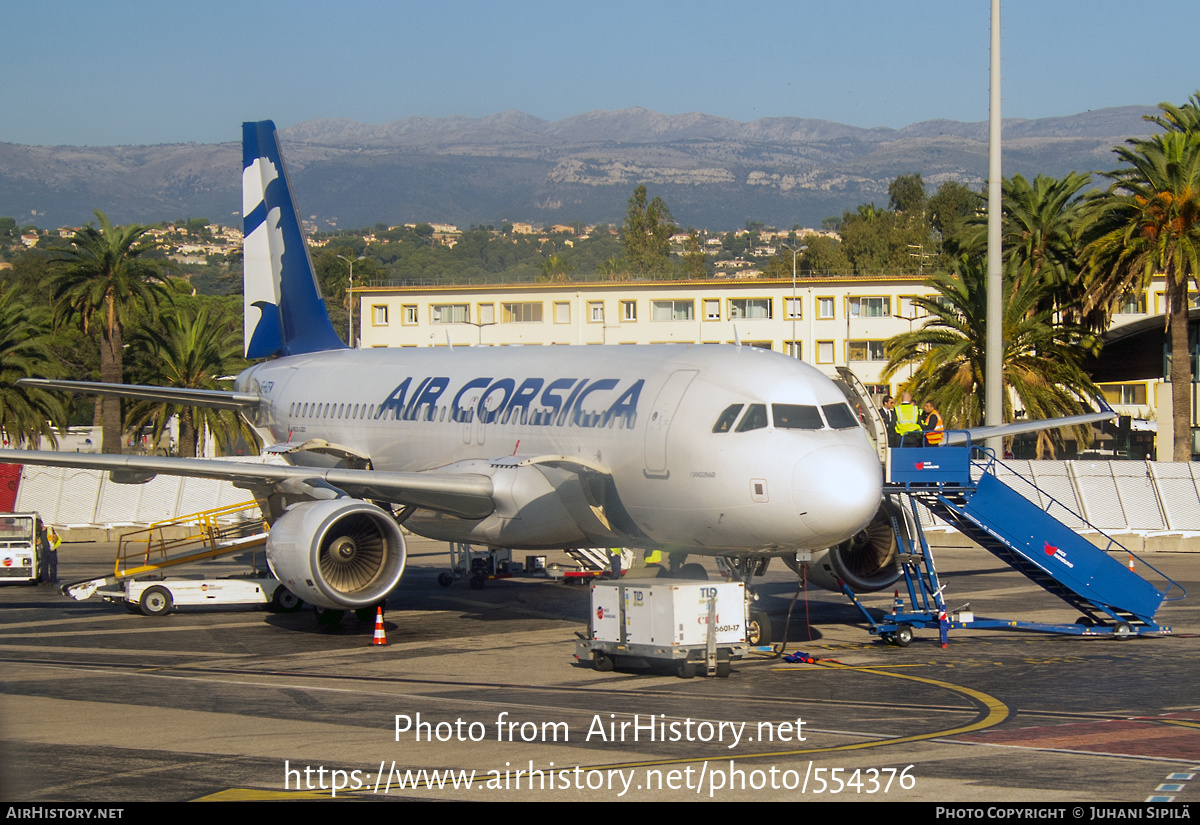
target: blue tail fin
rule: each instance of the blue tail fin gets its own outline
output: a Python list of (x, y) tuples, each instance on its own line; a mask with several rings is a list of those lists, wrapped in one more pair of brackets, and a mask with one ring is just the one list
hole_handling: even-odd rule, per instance
[(305, 353), (344, 348), (327, 315), (295, 208), (273, 121), (243, 123), (244, 312), (245, 356), (252, 359)]

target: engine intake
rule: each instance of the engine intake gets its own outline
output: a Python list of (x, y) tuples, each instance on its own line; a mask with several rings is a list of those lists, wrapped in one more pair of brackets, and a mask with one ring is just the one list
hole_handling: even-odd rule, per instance
[(272, 526), (266, 546), (267, 560), (276, 577), (296, 595), (313, 605), (333, 609), (355, 609), (372, 606), (384, 599), (400, 580), (406, 563), (405, 543), (399, 527), (389, 513), (368, 502), (343, 498), (332, 500), (302, 502), (289, 508)]
[(901, 575), (897, 542), (891, 522), (895, 516), (908, 542), (914, 534), (907, 514), (898, 502), (885, 498), (875, 516), (863, 530), (838, 545), (816, 553), (807, 566), (808, 581), (824, 589), (838, 592), (841, 588), (839, 581), (845, 582), (853, 592), (874, 592), (891, 586)]

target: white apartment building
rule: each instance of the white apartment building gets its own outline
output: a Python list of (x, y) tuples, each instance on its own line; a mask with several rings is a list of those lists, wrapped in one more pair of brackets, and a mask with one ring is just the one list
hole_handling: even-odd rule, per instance
[(885, 389), (880, 377), (886, 359), (883, 342), (897, 333), (909, 330), (920, 315), (911, 298), (931, 292), (916, 276), (881, 276), (872, 278), (838, 277), (771, 279), (680, 281), (615, 281), (360, 288), (355, 291), (361, 347), (505, 345), (691, 344), (741, 342), (800, 357), (834, 376), (836, 366), (850, 366), (865, 384)]
[[(367, 287), (355, 289), (356, 326), (361, 347), (508, 345), (687, 344), (742, 342), (799, 357), (833, 377), (836, 367), (848, 366), (874, 394), (894, 393), (909, 376), (908, 367), (884, 383), (885, 342), (894, 335), (919, 327), (924, 317), (911, 298), (934, 293), (918, 276), (815, 276), (796, 280), (759, 278), (688, 281), (615, 281)], [(1158, 410), (1169, 420), (1170, 386), (1154, 378), (1101, 385), (1117, 412), (1143, 422), (1139, 428), (1155, 430)], [(1164, 312), (1163, 285), (1157, 281), (1150, 290), (1130, 297), (1114, 319), (1114, 328)], [(1169, 427), (1164, 425), (1158, 439), (1158, 452), (1169, 446)]]

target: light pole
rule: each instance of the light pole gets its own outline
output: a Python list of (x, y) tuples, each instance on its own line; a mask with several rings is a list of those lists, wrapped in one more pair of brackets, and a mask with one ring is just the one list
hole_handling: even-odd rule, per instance
[(794, 249), (786, 244), (780, 243), (779, 246), (793, 252), (792, 285), (792, 300), (790, 316), (792, 321), (791, 342), (794, 351), (796, 343), (797, 274), (797, 264), (798, 254), (808, 249), (808, 245), (801, 245)]
[(355, 348), (353, 332), (353, 317), (354, 313), (352, 292), (353, 284), (353, 264), (357, 261), (361, 261), (366, 257), (365, 254), (352, 259), (339, 254), (337, 257), (342, 260), (348, 262), (349, 266), (348, 283), (348, 335), (347, 342), (349, 347)]

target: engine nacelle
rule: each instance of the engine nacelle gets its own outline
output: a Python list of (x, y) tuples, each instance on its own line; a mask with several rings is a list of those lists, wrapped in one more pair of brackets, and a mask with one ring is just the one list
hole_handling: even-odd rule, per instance
[(330, 500), (308, 501), (293, 505), (272, 526), (266, 546), (267, 559), (273, 573), (294, 594), (310, 604), (331, 609), (355, 609), (373, 606), (384, 599), (400, 580), (406, 563), (405, 543), (399, 527), (390, 514), (366, 501), (342, 498)]
[(909, 543), (914, 533), (907, 513), (898, 502), (885, 498), (880, 508), (870, 523), (861, 531), (839, 545), (814, 553), (813, 560), (807, 564), (808, 581), (822, 588), (836, 592), (841, 590), (840, 582), (845, 582), (853, 592), (872, 592), (888, 588), (897, 581), (901, 574), (897, 542), (891, 523), (894, 516)]

